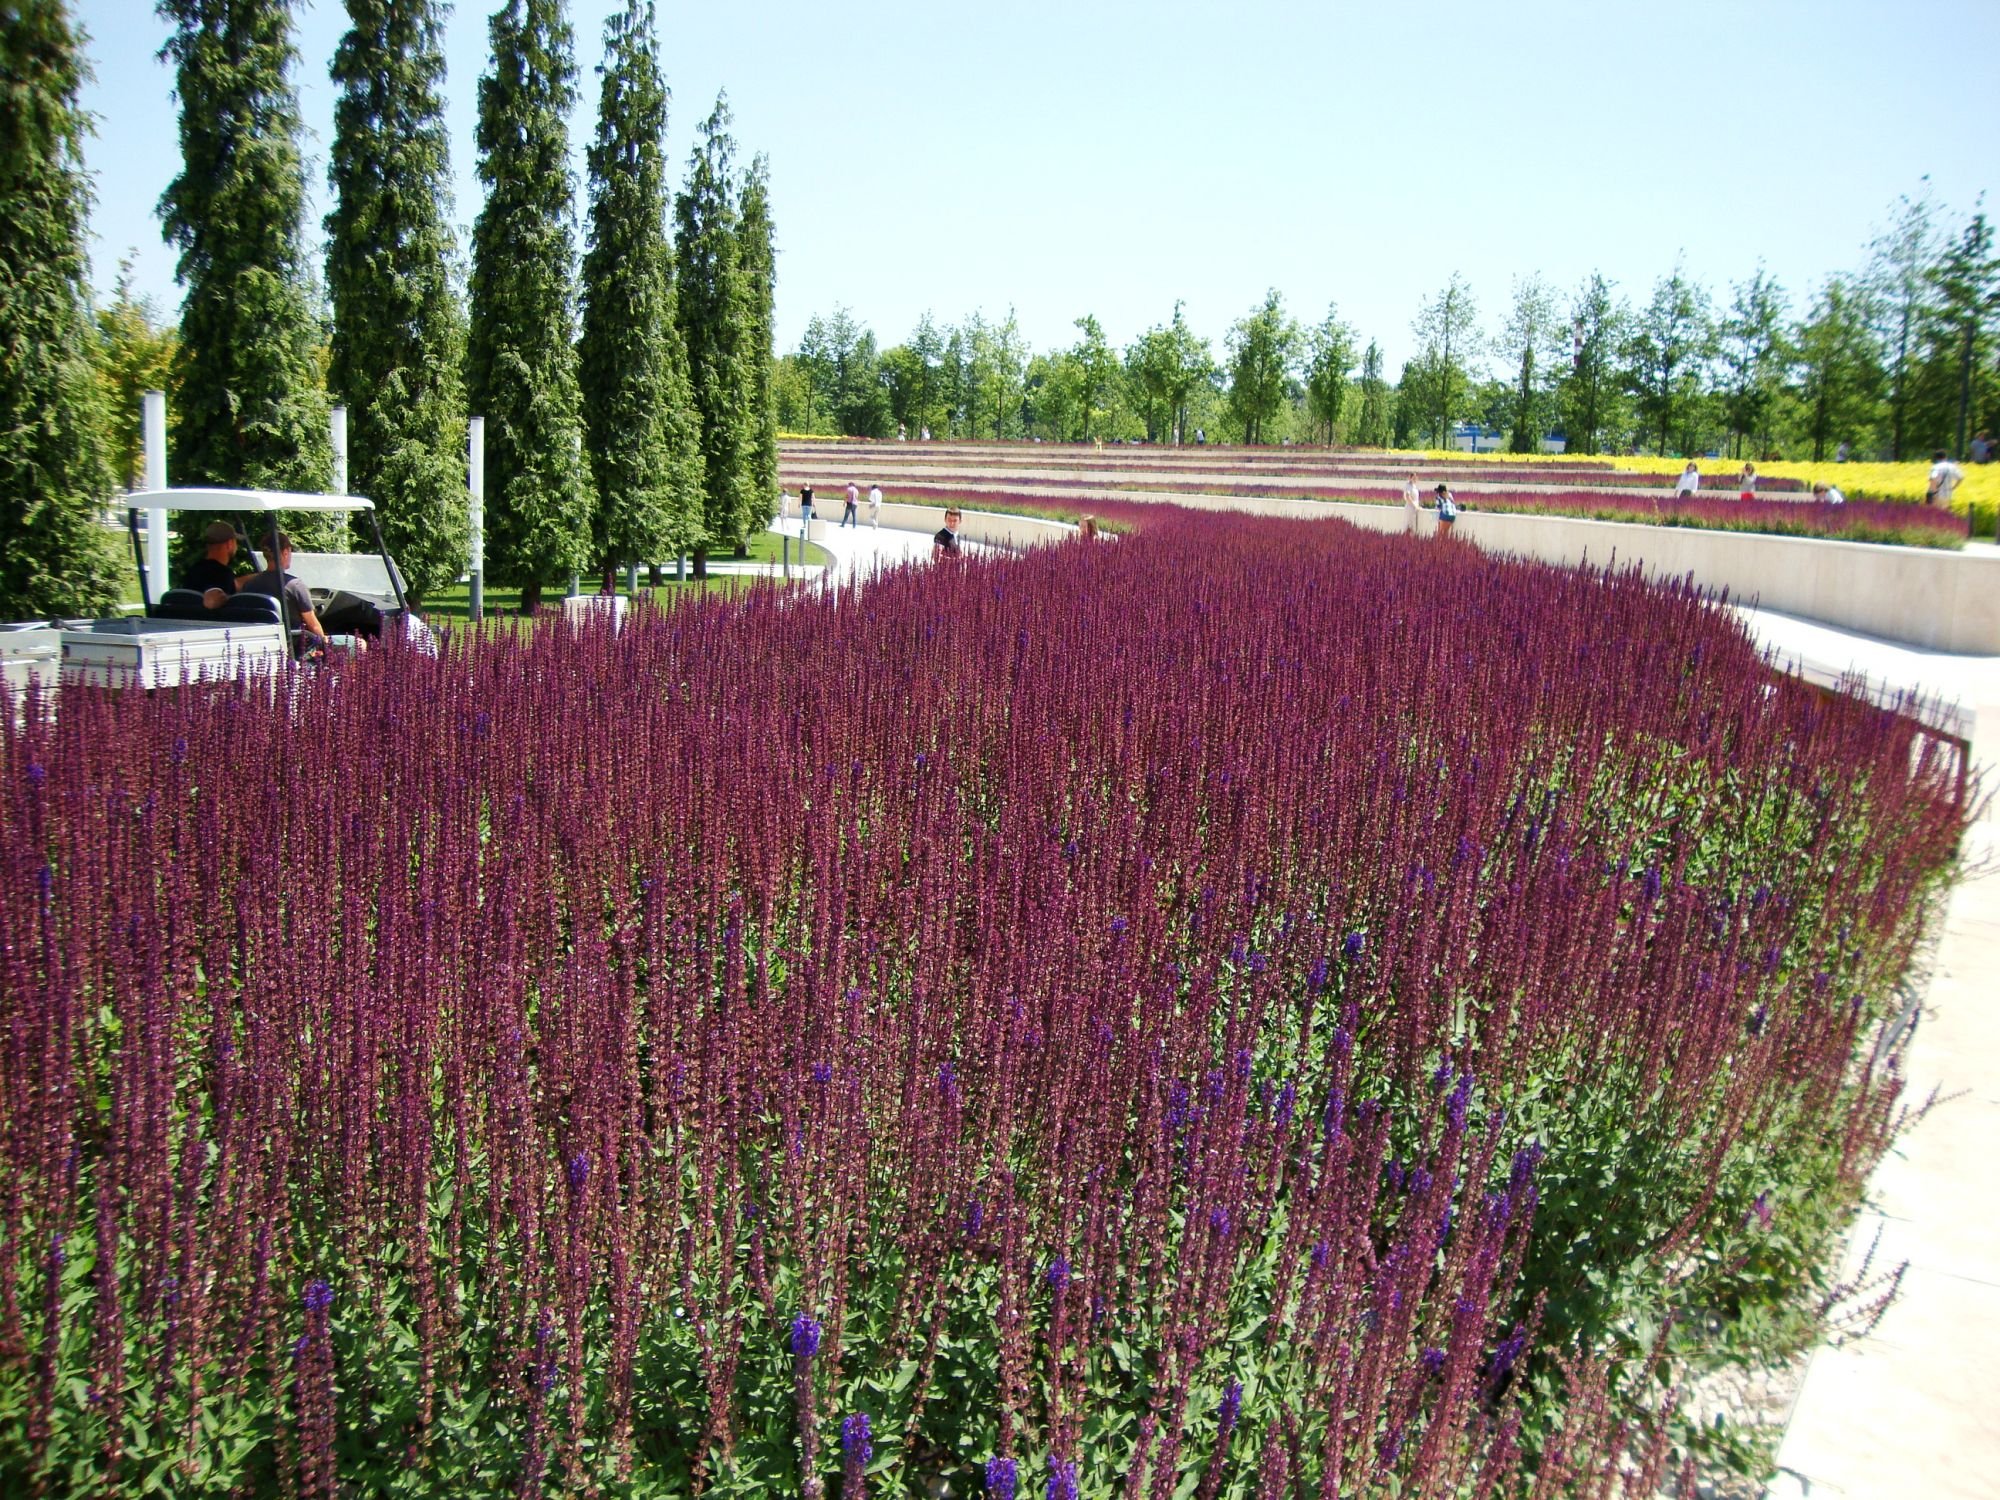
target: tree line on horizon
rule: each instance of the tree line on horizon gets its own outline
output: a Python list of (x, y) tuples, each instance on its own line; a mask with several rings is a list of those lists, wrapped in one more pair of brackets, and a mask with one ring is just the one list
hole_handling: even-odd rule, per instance
[[(349, 24), (329, 67), (337, 91), (323, 280), (303, 249), (305, 186), (291, 0), (161, 0), (180, 111), (181, 168), (159, 205), (185, 294), (178, 327), (165, 327), (122, 269), (112, 301), (97, 307), (88, 289), (83, 36), (66, 0), (25, 0), (0, 12), (0, 52), (13, 106), (0, 120), (0, 211), (14, 230), (3, 240), (0, 407), (0, 618), (108, 611), (117, 602), (117, 566), (96, 521), (114, 493), (137, 478), (139, 393), (169, 391), (172, 483), (319, 492), (331, 482), (330, 407), (347, 406), (351, 491), (375, 500), (385, 538), (417, 597), (453, 583), (468, 561), (467, 415), (485, 417), (486, 577), (522, 589), (522, 610), (533, 611), (545, 586), (578, 572), (691, 553), (699, 576), (711, 549), (742, 551), (778, 492), (773, 358), (774, 236), (766, 159), (739, 168), (726, 97), (700, 126), (682, 190), (670, 196), (664, 155), (668, 105), (653, 0), (630, 0), (606, 21), (596, 134), (586, 153), (588, 208), (580, 257), (566, 120), (578, 96), (567, 0), (508, 0), (491, 16), (489, 69), (479, 81), (478, 174), (486, 191), (465, 264), (451, 226), (442, 0), (344, 0)], [(342, 546), (345, 518), (301, 516), (292, 528), (307, 545)], [(181, 517), (183, 545), (208, 517)]]
[(2000, 427), (2000, 262), (1983, 205), (1958, 222), (1926, 191), (1900, 199), (1860, 269), (1830, 277), (1799, 300), (1763, 267), (1719, 293), (1678, 262), (1638, 301), (1596, 271), (1565, 295), (1538, 274), (1516, 279), (1500, 321), (1484, 321), (1474, 289), (1458, 274), (1422, 304), (1411, 324), (1416, 351), (1392, 380), (1381, 347), (1329, 309), (1317, 323), (1300, 323), (1275, 289), (1229, 328), (1220, 352), (1187, 324), (1183, 305), (1119, 351), (1093, 315), (1076, 319), (1077, 340), (1067, 348), (1031, 350), (1012, 312), (997, 322), (977, 312), (950, 326), (925, 313), (905, 340), (885, 349), (846, 306), (814, 317), (776, 370), (778, 424), (794, 433), (990, 439), (1208, 441), (1443, 447), (1468, 423), (1503, 436), (1506, 450), (1531, 453), (1560, 437), (1570, 453), (1641, 452), (1832, 458), (1844, 444), (1854, 457), (1919, 458), (1941, 448), (1963, 457), (1974, 434)]

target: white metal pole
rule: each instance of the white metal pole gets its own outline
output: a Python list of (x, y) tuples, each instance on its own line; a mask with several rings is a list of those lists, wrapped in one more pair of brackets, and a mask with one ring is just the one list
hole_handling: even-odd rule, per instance
[(331, 494), (346, 495), (349, 487), (348, 466), (348, 439), (347, 410), (344, 405), (335, 405), (331, 411), (332, 483)]
[(483, 618), (483, 521), (485, 484), (484, 471), (484, 440), (485, 418), (475, 415), (469, 421), (468, 454), (470, 547), (469, 552), (469, 614), (472, 621)]
[[(151, 389), (142, 396), (142, 432), (145, 458), (144, 487), (151, 492), (167, 488), (166, 399), (164, 391)], [(156, 602), (169, 586), (168, 511), (151, 508), (146, 519), (147, 597)]]

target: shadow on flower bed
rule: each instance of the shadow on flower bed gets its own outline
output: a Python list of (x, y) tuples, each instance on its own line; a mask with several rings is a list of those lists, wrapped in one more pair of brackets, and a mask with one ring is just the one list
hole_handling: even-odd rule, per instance
[[(897, 1493), (1130, 1495), (1576, 1493), (1650, 1494), (1683, 1460), (1647, 1375), (1680, 1369), (1675, 1313), (1797, 1302), (1837, 1212), (1792, 1256), (1757, 1258), (1771, 1204), (1848, 1203), (1888, 1133), (1898, 1077), (1862, 1066), (1964, 827), (1952, 773), (1901, 719), (1774, 680), (1734, 622), (1686, 590), (1308, 525), (1141, 508), (1140, 530), (1117, 542), (891, 573), (836, 600), (771, 591), (636, 614), (621, 633), (537, 631), (428, 659), (388, 649), (300, 685), (287, 723), (254, 686), (138, 696), (79, 691), (0, 742), (1, 1477), (8, 1488), (413, 1495)], [(214, 835), (225, 802), (257, 836)]]

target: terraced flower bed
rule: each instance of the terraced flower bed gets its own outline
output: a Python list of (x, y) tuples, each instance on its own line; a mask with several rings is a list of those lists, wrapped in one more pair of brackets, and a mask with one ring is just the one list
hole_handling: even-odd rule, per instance
[[(1962, 548), (1969, 537), (1967, 518), (1942, 510), (1885, 502), (1854, 501), (1839, 505), (1762, 499), (1745, 502), (1731, 498), (1629, 498), (1604, 491), (1497, 491), (1457, 492), (1463, 510), (1554, 515), (1619, 522), (1948, 549)], [(1185, 494), (1402, 505), (1402, 487), (1364, 484), (1313, 486), (1235, 482), (1194, 482), (1183, 487), (1160, 483), (1122, 483), (1108, 489), (1085, 479), (1037, 479), (1017, 490), (997, 487), (986, 481), (912, 480), (895, 483), (894, 498), (916, 504), (1004, 510), (1047, 510), (1069, 518), (1086, 511), (1103, 515), (1114, 502), (1108, 495), (1153, 496), (1164, 502)], [(1067, 491), (1076, 493), (1071, 502), (1060, 499)]]
[(381, 649), (274, 699), (258, 685), (140, 695), (69, 691), (57, 716), (0, 714), (0, 1481), (5, 1493), (821, 1495), (1644, 1495), (1714, 1457), (1720, 1437), (1677, 1424), (1660, 1393), (1813, 1317), (1826, 1247), (1897, 1120), (1896, 1054), (1875, 1049), (1965, 824), (1954, 764), (1905, 719), (1775, 677), (1730, 618), (1687, 589), (1296, 523), (1133, 505), (1126, 538), (893, 572), (836, 598), (770, 590), (635, 613), (622, 631), (545, 629), (424, 656)]

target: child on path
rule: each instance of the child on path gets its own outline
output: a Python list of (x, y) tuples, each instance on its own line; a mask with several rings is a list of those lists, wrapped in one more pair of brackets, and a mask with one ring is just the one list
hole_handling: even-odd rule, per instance
[(1700, 475), (1696, 462), (1690, 459), (1675, 485), (1674, 498), (1679, 499), (1691, 497), (1699, 491), (1700, 483)]
[(1745, 462), (1739, 481), (1739, 500), (1747, 502), (1754, 500), (1757, 483), (1757, 476), (1754, 462)]
[(1447, 483), (1441, 482), (1435, 486), (1436, 506), (1438, 516), (1437, 533), (1440, 539), (1448, 540), (1459, 513), (1459, 507)]

